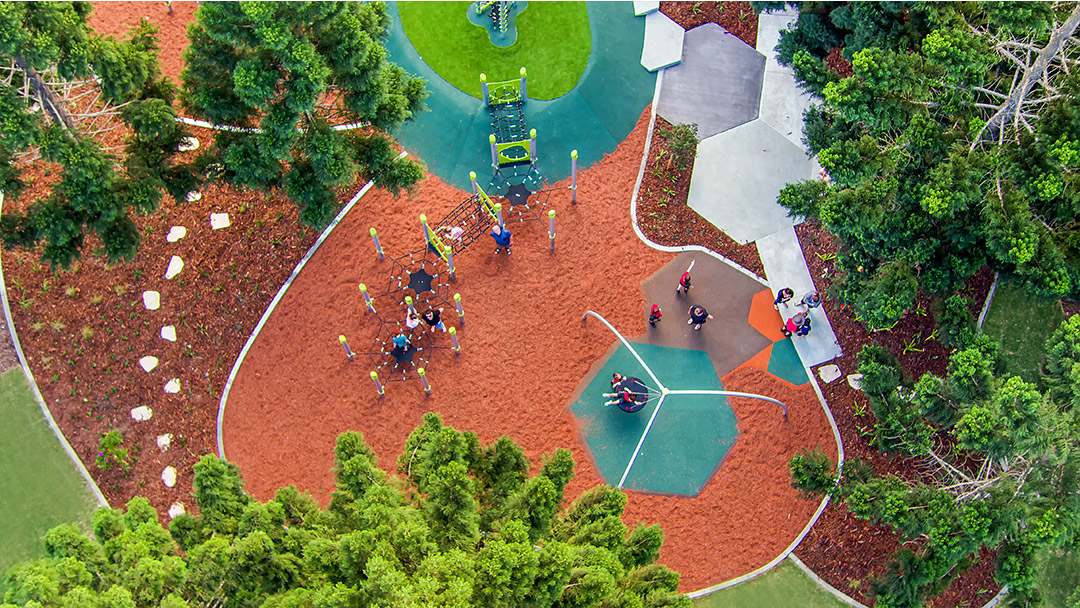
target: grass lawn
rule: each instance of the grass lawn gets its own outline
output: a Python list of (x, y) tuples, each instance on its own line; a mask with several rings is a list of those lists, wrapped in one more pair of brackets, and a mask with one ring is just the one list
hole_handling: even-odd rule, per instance
[[(62, 523), (76, 523), (88, 526), (91, 515), (97, 504), (82, 478), (44, 419), (21, 370), (14, 368), (0, 375), (0, 460), (0, 575), (15, 563), (42, 555), (41, 537), (51, 528)], [(4, 588), (0, 577), (0, 594)]]
[(591, 47), (591, 35), (585, 2), (533, 2), (529, 3), (523, 12), (516, 17), (517, 41), (509, 47), (499, 48), (490, 43), (487, 30), (469, 22), (466, 10), (471, 10), (472, 2), (398, 2), (397, 7), (403, 29), (417, 52), (432, 69), (455, 87), (469, 95), (480, 98), (479, 73), (486, 73), (489, 82), (517, 79), (521, 66), (528, 69), (528, 97), (535, 99), (553, 99), (569, 92), (579, 80), (587, 64)]
[(1045, 608), (1067, 608), (1067, 600), (1080, 583), (1080, 552), (1076, 551), (1068, 552), (1057, 550), (1053, 550), (1039, 555), (1039, 565), (1037, 569), (1040, 573), (1037, 585), (1043, 600)]
[(1025, 381), (1039, 384), (1039, 367), (1044, 360), (1045, 343), (1065, 317), (1058, 301), (1043, 299), (1028, 294), (1022, 286), (1003, 277), (997, 287), (982, 329), (990, 338), (999, 341), (1009, 375), (1020, 375)]
[(771, 571), (748, 582), (695, 600), (695, 608), (847, 608), (847, 606), (821, 588), (790, 560), (785, 560)]

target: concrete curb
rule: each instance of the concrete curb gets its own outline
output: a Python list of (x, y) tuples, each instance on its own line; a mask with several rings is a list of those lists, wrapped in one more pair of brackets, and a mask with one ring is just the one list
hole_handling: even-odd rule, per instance
[[(263, 129), (257, 128), (245, 128), (226, 125), (216, 125), (202, 120), (194, 119), (177, 115), (174, 120), (183, 124), (215, 130), (224, 131), (250, 133), (261, 133)], [(368, 123), (358, 122), (332, 126), (331, 130), (338, 131), (351, 130), (368, 126)]]
[[(0, 298), (6, 323), (23, 372), (28, 382), (40, 410), (48, 425), (75, 466), (89, 487), (99, 506), (108, 508), (109, 504), (98, 486), (89, 473), (84, 464), (74, 451), (57, 425), (42, 397), (28, 364), (11, 317), (8, 297), (1, 263), (0, 265)], [(4, 201), (4, 194), (0, 191), (0, 212)]]
[(998, 285), (1000, 277), (1000, 273), (995, 273), (994, 280), (989, 290), (977, 320), (977, 330), (981, 330), (990, 307)]
[[(223, 439), (223, 421), (227, 400), (234, 380), (247, 354), (269, 317), (292, 283), (306, 264), (333, 230), (360, 199), (374, 184), (373, 180), (366, 183), (342, 209), (330, 224), (326, 227), (317, 240), (309, 249), (277, 292), (265, 311), (237, 357), (226, 381), (219, 404), (216, 426), (218, 457), (223, 460), (227, 460), (225, 453)], [(394, 160), (404, 158), (408, 153), (403, 151)]]
[(832, 586), (818, 576), (793, 553), (788, 556), (790, 560), (821, 588), (834, 596), (840, 601), (854, 608), (869, 608), (843, 593)]

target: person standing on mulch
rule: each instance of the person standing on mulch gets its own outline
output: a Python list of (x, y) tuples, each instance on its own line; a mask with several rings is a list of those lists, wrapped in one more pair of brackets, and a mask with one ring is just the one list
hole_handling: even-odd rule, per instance
[(714, 318), (703, 306), (695, 305), (689, 308), (688, 313), (690, 317), (687, 324), (690, 325), (694, 325), (694, 329), (697, 330), (710, 319)]
[(656, 328), (656, 323), (660, 321), (662, 316), (662, 311), (658, 304), (653, 304), (648, 319), (650, 326)]
[(494, 240), (496, 245), (494, 253), (498, 255), (505, 246), (507, 255), (511, 255), (512, 241), (512, 232), (509, 230), (496, 224), (493, 226), (490, 234)]
[(447, 331), (443, 321), (441, 319), (441, 312), (444, 310), (441, 308), (437, 310), (430, 308), (422, 314), (421, 317), (431, 328), (431, 332), (437, 328)]
[(691, 279), (691, 275), (690, 273), (697, 260), (693, 260), (687, 269), (681, 276), (676, 291), (677, 294), (684, 292), (688, 294), (690, 289), (692, 288)]
[(396, 349), (408, 350), (410, 343), (408, 338), (404, 333), (400, 333), (392, 339), (392, 342), (395, 348)]

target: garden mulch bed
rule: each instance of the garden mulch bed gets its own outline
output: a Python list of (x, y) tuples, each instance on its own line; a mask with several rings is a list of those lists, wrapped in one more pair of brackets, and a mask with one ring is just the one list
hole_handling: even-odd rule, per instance
[(756, 46), (758, 22), (757, 16), (748, 2), (725, 1), (715, 2), (665, 1), (660, 2), (660, 11), (686, 30), (692, 29), (706, 23), (716, 23), (752, 47)]

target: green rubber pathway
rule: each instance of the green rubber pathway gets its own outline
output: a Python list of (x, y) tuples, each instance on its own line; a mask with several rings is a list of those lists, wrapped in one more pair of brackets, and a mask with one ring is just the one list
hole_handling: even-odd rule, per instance
[[(644, 37), (644, 18), (634, 16), (632, 2), (587, 2), (593, 49), (581, 80), (568, 94), (550, 101), (528, 100), (524, 110), (528, 126), (537, 130), (537, 154), (540, 170), (551, 184), (570, 176), (570, 151), (576, 148), (579, 153), (579, 169), (584, 169), (596, 163), (626, 138), (652, 99), (655, 85), (655, 74), (647, 72), (639, 63)], [(393, 134), (409, 153), (418, 156), (433, 174), (461, 189), (469, 189), (469, 171), (476, 171), (479, 179), (486, 180), (492, 176), (489, 140), (490, 127), (488, 114), (479, 98), (462, 93), (439, 76), (420, 58), (401, 27), (395, 3), (388, 3), (392, 24), (386, 46), (390, 60), (427, 81), (431, 95), (426, 102), (429, 109)], [(524, 65), (531, 74), (543, 70), (543, 65)], [(476, 96), (481, 91), (477, 73)]]
[(43, 555), (41, 539), (50, 528), (63, 523), (74, 523), (88, 526), (92, 514), (98, 505), (83, 479), (44, 419), (21, 369), (17, 367), (0, 374), (0, 457), (0, 575), (15, 563)]
[[(722, 462), (738, 435), (734, 413), (724, 396), (692, 395), (670, 395), (666, 399), (624, 484), (625, 489), (690, 496), (696, 496)], [(657, 388), (629, 350), (620, 345), (606, 360), (571, 406), (592, 457), (605, 482), (617, 486), (658, 402), (652, 399), (640, 412), (627, 413), (614, 406), (604, 406), (605, 399), (602, 394), (609, 391), (613, 371), (640, 378), (648, 387)], [(705, 351), (635, 343), (634, 347), (668, 389), (724, 390)]]

